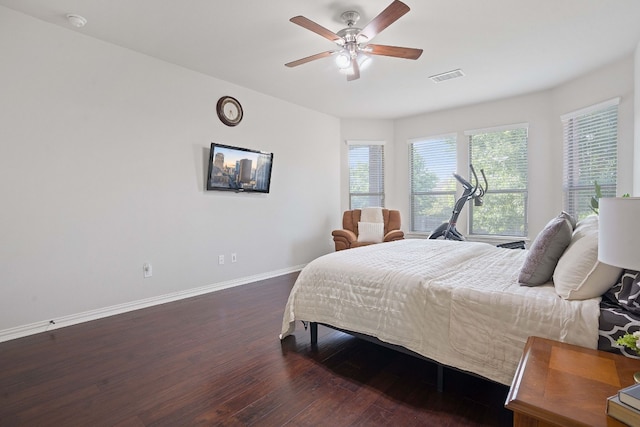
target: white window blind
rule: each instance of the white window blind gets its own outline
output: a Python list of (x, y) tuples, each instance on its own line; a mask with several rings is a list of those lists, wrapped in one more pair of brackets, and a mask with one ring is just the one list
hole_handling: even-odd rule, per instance
[(410, 187), (411, 231), (420, 232), (431, 232), (442, 223), (449, 220), (455, 201), (456, 181), (452, 174), (456, 171), (456, 134), (439, 136), (413, 140), (409, 141)]
[(600, 184), (603, 197), (615, 197), (617, 182), (617, 154), (618, 134), (617, 130), (619, 97), (578, 111), (562, 115), (564, 147), (563, 185), (564, 195), (564, 209), (579, 220), (593, 213), (590, 206), (591, 197), (595, 195), (595, 183)]
[(384, 207), (384, 141), (347, 141), (349, 149), (349, 187), (350, 209), (359, 209), (365, 207)]
[(476, 206), (470, 202), (469, 227), (469, 234), (503, 236), (515, 236), (522, 237), (527, 236), (528, 166), (527, 150), (528, 132), (528, 124), (524, 123), (488, 129), (468, 131), (464, 134), (469, 136), (469, 156), (470, 162), (476, 170), (479, 179), (484, 185), (479, 169), (484, 169), (487, 178), (489, 190), (484, 197), (484, 206)]

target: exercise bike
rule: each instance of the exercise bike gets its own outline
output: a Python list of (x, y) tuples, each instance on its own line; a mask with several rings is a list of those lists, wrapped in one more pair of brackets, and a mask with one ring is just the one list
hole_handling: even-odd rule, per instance
[(458, 217), (466, 202), (474, 199), (474, 206), (482, 206), (483, 202), (483, 197), (488, 189), (488, 183), (483, 169), (479, 169), (484, 181), (484, 187), (480, 184), (473, 165), (469, 165), (471, 170), (475, 184), (475, 186), (455, 172), (453, 175), (463, 186), (464, 190), (461, 196), (456, 202), (449, 221), (444, 223), (439, 226), (429, 235), (429, 239), (435, 239), (442, 238), (448, 240), (452, 240), (463, 241), (467, 239), (456, 229), (456, 225)]

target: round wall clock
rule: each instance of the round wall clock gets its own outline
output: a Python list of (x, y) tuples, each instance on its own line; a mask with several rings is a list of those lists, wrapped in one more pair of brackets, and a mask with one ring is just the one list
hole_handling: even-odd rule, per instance
[(243, 112), (241, 104), (234, 98), (229, 96), (223, 96), (218, 100), (217, 105), (217, 113), (220, 119), (225, 125), (230, 126), (235, 126), (239, 124), (243, 117)]

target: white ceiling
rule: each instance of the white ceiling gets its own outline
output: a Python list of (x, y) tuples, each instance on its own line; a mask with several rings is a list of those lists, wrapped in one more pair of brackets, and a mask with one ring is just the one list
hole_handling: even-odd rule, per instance
[[(357, 10), (361, 15), (361, 28), (390, 4), (392, 0), (230, 0), (0, 0), (0, 4), (43, 20), (118, 45), (266, 94), (318, 111), (344, 118), (396, 118), (526, 93), (549, 88), (632, 53), (640, 39), (640, 0), (403, 0), (412, 10), (373, 39), (374, 43), (425, 49), (418, 61), (375, 56), (359, 80), (349, 82), (338, 72), (333, 58), (325, 58), (293, 68), (284, 67), (285, 63), (334, 48), (334, 44), (318, 35), (288, 21), (293, 16), (302, 15), (335, 32), (345, 27), (339, 17), (345, 10)], [(436, 84), (428, 76), (458, 68), (464, 69), (466, 77)], [(65, 17), (69, 12), (84, 16), (89, 23), (81, 29), (71, 28)]]

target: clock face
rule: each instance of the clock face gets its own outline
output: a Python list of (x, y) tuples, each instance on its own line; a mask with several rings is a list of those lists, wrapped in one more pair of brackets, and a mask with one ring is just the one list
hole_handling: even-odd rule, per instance
[(223, 123), (229, 126), (235, 126), (241, 122), (243, 115), (243, 111), (241, 105), (236, 99), (229, 96), (224, 96), (219, 99), (217, 106), (217, 112), (220, 119)]
[(228, 120), (233, 121), (235, 121), (239, 115), (239, 113), (238, 109), (236, 105), (230, 102), (227, 102), (224, 107), (224, 114)]

